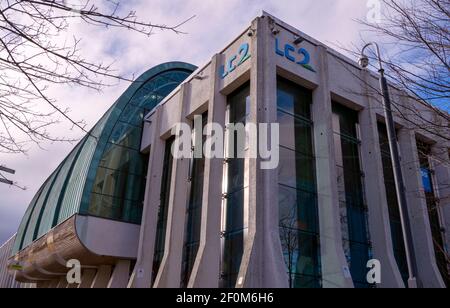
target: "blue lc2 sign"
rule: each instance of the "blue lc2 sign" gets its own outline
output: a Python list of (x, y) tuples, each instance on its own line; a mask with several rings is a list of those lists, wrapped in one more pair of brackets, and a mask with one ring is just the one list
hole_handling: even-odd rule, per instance
[(284, 57), (290, 61), (295, 63), (301, 66), (310, 71), (315, 72), (317, 72), (311, 67), (310, 62), (311, 58), (309, 53), (306, 49), (302, 48), (298, 49), (293, 46), (294, 45), (289, 44), (285, 44), (283, 48), (280, 48), (278, 39), (277, 37), (275, 44), (275, 52), (280, 56)]
[(234, 55), (229, 59), (226, 61), (226, 65), (222, 65), (220, 71), (220, 75), (223, 80), (226, 76), (234, 71), (251, 57), (250, 52), (250, 48), (249, 43), (245, 43), (241, 45), (239, 49), (238, 54)]

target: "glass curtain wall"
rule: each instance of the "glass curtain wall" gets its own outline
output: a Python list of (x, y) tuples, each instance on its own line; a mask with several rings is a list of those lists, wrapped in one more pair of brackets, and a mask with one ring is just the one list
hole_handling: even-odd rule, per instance
[(368, 270), (366, 266), (371, 257), (371, 246), (369, 235), (367, 215), (368, 211), (365, 201), (363, 181), (364, 176), (361, 169), (360, 158), (360, 143), (358, 129), (358, 112), (345, 107), (337, 103), (333, 102), (333, 125), (337, 166), (339, 199), (341, 226), (343, 237), (344, 251), (347, 259), (354, 284), (356, 288), (366, 288), (371, 286), (367, 283), (366, 277)]
[(172, 146), (176, 138), (172, 137), (166, 141), (166, 142), (163, 166), (163, 170), (161, 186), (160, 193), (160, 205), (158, 213), (158, 217), (156, 233), (154, 257), (153, 262), (152, 285), (153, 285), (159, 270), (165, 251), (165, 244), (169, 203), (171, 188), (172, 173), (173, 163)]
[(380, 144), (384, 178), (387, 200), (391, 230), (391, 234), (395, 258), (403, 279), (406, 286), (409, 277), (403, 233), (402, 227), (400, 210), (397, 197), (391, 156), (388, 136), (386, 127), (384, 124), (378, 123), (379, 140)]
[[(189, 178), (190, 186), (190, 195), (186, 213), (186, 217), (185, 236), (182, 261), (181, 286), (183, 288), (187, 288), (195, 260), (199, 247), (200, 241), (201, 223), (203, 199), (204, 174), (205, 166), (205, 160), (204, 156), (201, 158), (192, 158), (190, 165), (190, 174)], [(194, 129), (194, 141), (198, 138), (203, 140), (202, 144), (205, 144), (206, 138), (203, 134), (203, 130), (199, 132)], [(202, 128), (206, 127), (208, 115), (206, 113), (202, 115)], [(194, 143), (193, 151), (196, 145), (195, 141)]]
[(417, 143), (422, 179), (425, 194), (432, 236), (437, 264), (445, 283), (449, 288), (450, 284), (450, 275), (449, 268), (450, 264), (445, 249), (445, 243), (441, 221), (440, 207), (435, 194), (434, 172), (430, 162), (431, 150), (431, 146), (417, 139)]
[(145, 179), (147, 172), (148, 156), (141, 154), (140, 149), (144, 116), (184, 80), (189, 76), (191, 72), (180, 70), (167, 71), (145, 83), (121, 109), (114, 109), (111, 117), (118, 117), (113, 127), (107, 127), (108, 134), (101, 136), (99, 143), (104, 143), (102, 153), (96, 153), (94, 160), (100, 161), (92, 182), (92, 191), (89, 192), (90, 196), (88, 215), (95, 216), (132, 223), (140, 224), (142, 215), (145, 189)]
[[(220, 285), (223, 288), (234, 288), (236, 285), (243, 254), (245, 235), (248, 229), (247, 220), (245, 217), (245, 196), (248, 188), (245, 179), (245, 159), (238, 157), (238, 143), (242, 144), (245, 140), (238, 141), (239, 135), (236, 131), (232, 132), (227, 128), (228, 143), (234, 140), (234, 152), (227, 152), (227, 156), (225, 170), (225, 176), (226, 186), (222, 210), (222, 255)], [(236, 124), (240, 123), (246, 125), (250, 101), (250, 85), (248, 84), (233, 93), (228, 98), (227, 123)]]
[(278, 78), (277, 94), (278, 120), (280, 127), (280, 163), (278, 171), (279, 175), (279, 194), (280, 234), (282, 246), (289, 277), (289, 284), (291, 288), (321, 288), (321, 276), (319, 234), (318, 211), (315, 168), (315, 161), (312, 137), (313, 124), (311, 118), (312, 92), (282, 78)]

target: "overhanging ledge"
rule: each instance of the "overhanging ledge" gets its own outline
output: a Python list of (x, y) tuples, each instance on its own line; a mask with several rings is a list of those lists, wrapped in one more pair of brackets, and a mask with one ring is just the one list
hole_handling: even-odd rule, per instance
[(95, 217), (83, 216), (76, 214), (9, 259), (9, 264), (16, 268), (16, 280), (23, 282), (34, 282), (42, 280), (54, 279), (67, 274), (68, 268), (66, 267), (67, 261), (74, 259), (79, 260), (83, 268), (93, 268), (103, 265), (114, 265), (118, 259), (136, 259), (139, 239), (140, 226)]

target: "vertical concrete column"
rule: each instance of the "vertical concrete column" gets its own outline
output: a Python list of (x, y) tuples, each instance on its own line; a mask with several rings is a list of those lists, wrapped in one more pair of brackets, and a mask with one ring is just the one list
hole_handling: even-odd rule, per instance
[[(258, 159), (252, 158), (246, 160), (247, 166), (246, 170), (248, 181), (248, 203), (244, 205), (248, 208), (248, 235), (245, 242), (244, 251), (240, 273), (238, 280), (237, 287), (254, 288), (270, 288), (289, 287), (287, 269), (284, 260), (279, 232), (278, 181), (278, 169), (265, 170), (261, 169), (261, 159), (258, 152)], [(251, 27), (256, 31), (256, 35), (252, 37), (251, 50), (251, 101), (249, 122), (258, 125), (262, 123), (270, 124), (277, 123), (277, 71), (274, 57), (275, 39), (271, 34), (270, 27), (270, 21), (268, 17), (262, 17), (254, 20)], [(267, 138), (271, 141), (271, 132), (269, 127)], [(267, 145), (272, 148), (279, 145)]]
[(416, 261), (418, 270), (418, 282), (419, 286), (429, 288), (446, 288), (437, 266), (433, 244), (426, 201), (422, 181), (416, 139), (414, 131), (407, 128), (402, 128), (399, 132), (398, 136), (402, 161), (402, 167), (405, 180), (405, 187), (407, 195), (407, 201), (412, 230)]
[(134, 277), (134, 281), (131, 282), (131, 287), (140, 288), (151, 288), (155, 242), (158, 214), (160, 203), (160, 191), (165, 148), (165, 143), (160, 137), (162, 109), (158, 107), (151, 119), (152, 141), (151, 145), (144, 204), (143, 214), (140, 232), (140, 238), (137, 261), (132, 277)]
[(126, 288), (129, 280), (130, 272), (130, 261), (126, 260), (119, 260), (116, 264), (110, 280), (108, 284), (107, 288), (117, 289), (118, 288)]
[(110, 279), (112, 270), (111, 266), (105, 265), (103, 265), (99, 267), (90, 287), (91, 288), (95, 289), (104, 288), (102, 289), (107, 288)]
[[(155, 287), (162, 288), (176, 288), (180, 287), (181, 273), (181, 268), (184, 244), (184, 234), (186, 215), (186, 208), (188, 201), (188, 188), (189, 158), (183, 158), (181, 159), (175, 159), (172, 172), (172, 177), (171, 192), (169, 202), (167, 229), (165, 245), (165, 253), (161, 265), (161, 269), (155, 281)], [(190, 89), (190, 84), (182, 84), (180, 91), (179, 115), (180, 123), (188, 124), (187, 115), (189, 105)]]
[(329, 75), (327, 51), (323, 46), (317, 46), (319, 84), (313, 94), (313, 100), (312, 111), (314, 126), (314, 141), (316, 161), (317, 184), (320, 230), (321, 264), (322, 268), (323, 288), (353, 287), (353, 283), (349, 273), (348, 265), (344, 254), (341, 227), (339, 205), (339, 198), (337, 184), (337, 176), (332, 118), (332, 114), (331, 95), (329, 87)]
[(85, 269), (82, 274), (80, 286), (79, 284), (78, 288), (84, 289), (91, 288), (93, 282), (96, 276), (97, 271), (94, 269)]
[(361, 143), (362, 169), (365, 175), (364, 180), (366, 196), (366, 200), (368, 207), (368, 218), (369, 222), (370, 238), (373, 245), (373, 257), (381, 262), (381, 287), (392, 288), (405, 287), (394, 255), (393, 248), (389, 212), (386, 194), (386, 189), (384, 181), (383, 167), (376, 114), (374, 110), (379, 107), (379, 103), (369, 95), (369, 91), (368, 86), (371, 80), (370, 73), (363, 70), (364, 90), (367, 103), (367, 107), (361, 111), (359, 117), (360, 123)]
[(449, 153), (450, 145), (445, 142), (441, 142), (432, 147), (433, 163), (433, 168), (435, 171), (436, 189), (438, 194), (440, 211), (441, 215), (441, 223), (445, 230), (445, 241), (446, 249), (447, 253), (450, 253), (450, 160)]
[[(222, 158), (205, 159), (204, 188), (203, 195), (202, 222), (200, 244), (197, 256), (188, 286), (191, 288), (215, 288), (219, 287), (221, 242), (220, 236), (222, 193), (222, 184), (224, 161)], [(210, 93), (208, 105), (208, 123), (217, 123), (223, 127), (225, 126), (226, 98), (220, 91), (221, 80), (220, 77), (220, 67), (223, 60), (223, 56), (218, 54), (213, 57), (211, 64), (210, 83)]]

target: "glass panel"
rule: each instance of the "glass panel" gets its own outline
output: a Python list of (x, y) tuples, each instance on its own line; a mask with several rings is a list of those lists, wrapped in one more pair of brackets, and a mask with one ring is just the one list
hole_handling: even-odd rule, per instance
[(317, 214), (317, 197), (316, 193), (313, 193), (296, 190), (279, 184), (279, 196), (280, 218), (280, 227), (292, 228), (315, 233), (319, 232)]
[[(188, 287), (189, 280), (195, 260), (198, 250), (200, 240), (201, 224), (204, 180), (205, 158), (200, 159), (193, 159), (193, 166), (192, 166), (190, 198), (187, 210), (187, 220), (185, 228), (185, 240), (184, 244), (182, 268), (181, 279), (181, 287), (184, 288)], [(208, 114), (206, 113), (202, 115), (203, 124), (202, 127), (206, 126)], [(206, 140), (206, 136), (202, 135), (203, 143), (204, 144)], [(196, 132), (196, 136), (203, 132)]]
[(278, 110), (278, 121), (280, 125), (280, 145), (289, 149), (302, 153), (306, 155), (312, 156), (312, 130), (311, 123), (294, 117), (288, 114)]
[(159, 270), (165, 250), (165, 244), (167, 221), (168, 216), (169, 202), (171, 190), (172, 173), (173, 163), (173, 158), (171, 149), (174, 142), (174, 138), (172, 136), (166, 143), (165, 153), (163, 167), (163, 172), (161, 186), (160, 205), (158, 215), (157, 228), (156, 233), (155, 248), (153, 264), (152, 285), (155, 280)]
[(399, 205), (398, 203), (395, 185), (394, 175), (390, 151), (386, 127), (384, 124), (378, 123), (378, 129), (380, 142), (380, 146), (382, 158), (384, 179), (389, 213), (392, 239), (395, 258), (404, 282), (406, 286), (409, 278), (409, 276), (402, 227), (401, 222)]
[(229, 172), (228, 181), (228, 193), (232, 193), (242, 189), (244, 186), (244, 176), (245, 160), (243, 159), (231, 159), (228, 164), (228, 174)]
[(131, 223), (140, 223), (140, 219), (143, 210), (141, 201), (125, 200), (126, 199), (115, 198), (111, 196), (93, 193), (91, 195), (91, 201), (92, 205), (90, 209), (89, 215), (110, 219), (114, 220), (127, 221)]
[(124, 166), (128, 167), (127, 172), (134, 175), (146, 175), (146, 168), (147, 160), (144, 155), (140, 154), (138, 151), (120, 146), (111, 145), (108, 152), (100, 162), (99, 167), (108, 169), (117, 170), (121, 170)]
[[(246, 227), (245, 223), (244, 210), (245, 205), (244, 200), (246, 189), (244, 181), (245, 171), (245, 159), (232, 158), (227, 161), (227, 182), (226, 199), (223, 205), (223, 209), (225, 225), (222, 228), (223, 235), (221, 273), (220, 286), (228, 288), (233, 288), (236, 284), (243, 253), (244, 237)], [(250, 85), (245, 85), (234, 93), (228, 97), (229, 111), (229, 123), (235, 124), (240, 123), (245, 124), (250, 100)], [(232, 157), (237, 157), (238, 147), (234, 146), (235, 153), (230, 153)], [(238, 134), (235, 132), (234, 142), (238, 145)], [(240, 140), (241, 143), (246, 140)]]
[[(190, 71), (178, 70), (172, 70), (163, 73), (146, 82), (128, 99), (122, 98), (111, 112), (107, 128), (102, 132), (92, 164), (98, 164), (99, 168), (93, 168), (88, 175), (88, 183), (85, 190), (86, 200), (89, 204), (89, 208), (81, 209), (88, 214), (97, 215), (107, 218), (119, 219), (126, 222), (139, 223), (141, 219), (135, 215), (141, 215), (144, 196), (145, 178), (147, 171), (148, 156), (140, 153), (143, 119), (146, 112), (154, 108), (165, 96), (171, 92), (184, 80), (190, 75)], [(123, 200), (121, 206), (117, 200)], [(129, 206), (126, 204), (134, 204)]]
[(314, 281), (314, 284), (320, 285), (320, 274), (319, 270), (320, 266), (318, 262), (317, 253), (319, 251), (318, 242), (318, 235), (303, 232), (299, 230), (295, 229), (281, 227), (280, 232), (281, 240), (288, 271), (290, 275), (290, 287), (294, 287), (300, 285), (305, 284), (305, 281)]
[(292, 115), (303, 117), (307, 119), (311, 119), (310, 107), (312, 100), (312, 95), (311, 91), (305, 89), (285, 79), (279, 77), (278, 80), (277, 100), (277, 104), (279, 109)]
[(316, 192), (315, 183), (315, 176), (314, 169), (310, 166), (313, 166), (315, 161), (313, 157), (306, 156), (288, 149), (281, 147), (280, 150), (280, 162), (278, 171), (279, 177), (279, 183), (288, 186), (292, 188), (309, 192)]
[(348, 261), (353, 281), (356, 287), (367, 287), (371, 286), (366, 282), (367, 269), (366, 265), (371, 255), (371, 246), (369, 238), (367, 211), (363, 186), (363, 176), (360, 164), (359, 148), (360, 144), (357, 133), (358, 117), (358, 113), (339, 104), (333, 102), (333, 123), (337, 168), (337, 180), (339, 196), (339, 202), (344, 251)]
[(417, 145), (419, 156), (423, 186), (425, 194), (432, 236), (437, 264), (445, 283), (449, 288), (450, 284), (450, 262), (447, 255), (444, 242), (443, 229), (441, 222), (440, 211), (440, 207), (436, 199), (434, 188), (433, 170), (430, 162), (431, 150), (431, 146), (417, 139)]
[(229, 195), (226, 200), (226, 225), (225, 232), (232, 232), (238, 230), (242, 230), (244, 226), (244, 209), (243, 207), (245, 191), (246, 190), (242, 189), (241, 190), (233, 193)]
[(354, 110), (348, 108), (342, 105), (337, 103), (333, 103), (332, 107), (334, 115), (338, 117), (339, 126), (340, 130), (335, 132), (339, 134), (344, 135), (350, 138), (357, 139), (357, 132), (356, 125), (358, 122), (358, 112)]
[(138, 151), (140, 150), (140, 144), (141, 140), (142, 128), (137, 126), (132, 125), (124, 122), (119, 122), (114, 129), (111, 136), (110, 141), (111, 144), (118, 145), (128, 148), (134, 149)]
[(194, 265), (197, 254), (199, 247), (199, 242), (195, 243), (191, 242), (189, 243), (184, 245), (184, 250), (183, 254), (184, 254), (182, 263), (181, 284), (181, 288), (187, 288), (192, 270), (192, 269)]
[(279, 178), (279, 193), (280, 237), (289, 277), (289, 284), (291, 288), (316, 288), (321, 287), (321, 274), (319, 240), (317, 197), (315, 177), (315, 159), (313, 155), (312, 132), (312, 124), (309, 111), (311, 102), (311, 92), (283, 79), (278, 79), (278, 121), (280, 125), (281, 146), (280, 151), (280, 162), (278, 170)]
[(345, 246), (349, 245), (350, 253), (347, 257), (355, 287), (361, 287), (366, 288), (370, 287), (366, 279), (367, 274), (368, 270), (367, 267), (367, 263), (371, 257), (369, 253), (367, 253), (371, 250), (370, 243), (361, 243), (354, 241), (344, 241)]
[(291, 288), (302, 288), (311, 289), (320, 288), (322, 287), (321, 283), (321, 279), (319, 275), (319, 277), (302, 275), (290, 274), (290, 282)]
[(220, 288), (234, 288), (236, 284), (239, 272), (242, 259), (244, 243), (244, 235), (243, 231), (238, 231), (234, 233), (229, 233), (224, 235), (224, 243), (225, 243), (223, 251), (222, 273)]

